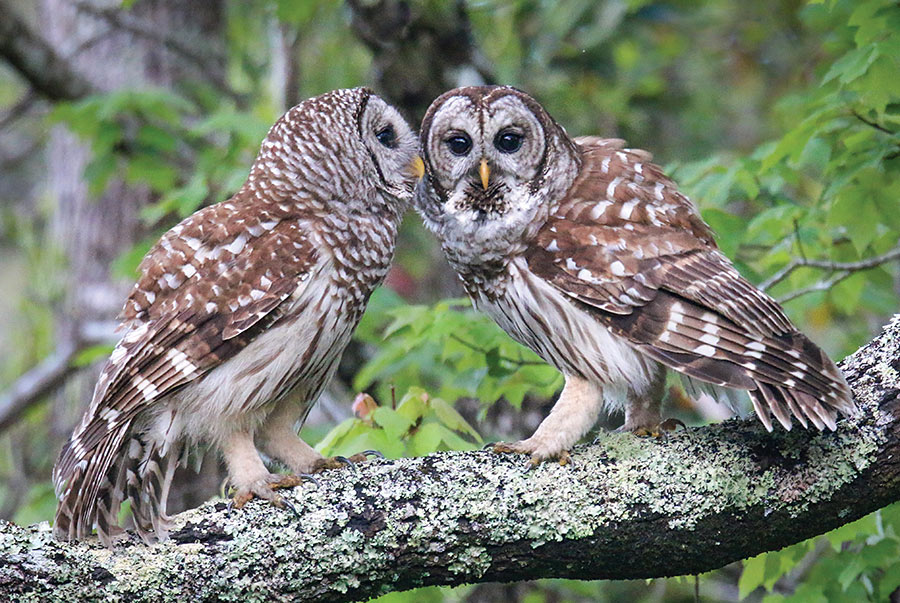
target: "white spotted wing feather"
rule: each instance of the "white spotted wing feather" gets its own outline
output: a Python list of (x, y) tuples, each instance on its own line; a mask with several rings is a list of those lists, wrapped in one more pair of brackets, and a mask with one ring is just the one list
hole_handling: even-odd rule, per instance
[(771, 414), (789, 430), (791, 414), (804, 425), (834, 428), (837, 411), (850, 412), (854, 405), (844, 377), (829, 358), (793, 326), (778, 304), (741, 277), (716, 247), (711, 233), (692, 205), (650, 160), (648, 153), (622, 148), (620, 141), (591, 140), (582, 140), (582, 170), (566, 197), (557, 205), (527, 254), (529, 269), (565, 294), (582, 311), (592, 315), (639, 351), (669, 367), (706, 383), (748, 390), (759, 418), (771, 430)]

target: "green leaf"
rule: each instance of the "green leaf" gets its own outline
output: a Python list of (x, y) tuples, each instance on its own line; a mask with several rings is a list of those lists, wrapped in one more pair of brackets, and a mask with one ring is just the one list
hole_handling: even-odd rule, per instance
[(444, 425), (450, 429), (471, 435), (477, 442), (483, 441), (477, 431), (447, 402), (439, 398), (433, 398), (430, 403), (439, 421)]
[(832, 549), (836, 552), (840, 552), (844, 543), (875, 533), (878, 529), (877, 524), (878, 519), (876, 514), (873, 513), (860, 519), (840, 527), (824, 535), (831, 545)]
[(874, 47), (862, 47), (850, 51), (834, 62), (826, 74), (823, 79), (823, 84), (837, 78), (843, 83), (847, 83), (854, 80), (863, 75), (871, 64), (878, 56)]
[(173, 152), (177, 145), (177, 141), (174, 136), (167, 131), (154, 125), (148, 124), (142, 124), (139, 129), (136, 138), (139, 145), (161, 152)]
[(829, 292), (829, 301), (839, 310), (846, 315), (852, 315), (858, 310), (858, 306), (865, 287), (869, 284), (868, 274), (864, 272), (860, 272), (852, 275), (832, 287)]
[(101, 195), (105, 190), (109, 180), (116, 172), (118, 168), (118, 160), (111, 152), (98, 155), (94, 155), (90, 162), (86, 166), (84, 172), (84, 178), (88, 184), (89, 194), (94, 197)]
[(766, 554), (762, 554), (742, 562), (743, 568), (738, 584), (739, 592), (739, 598), (743, 599), (763, 584), (766, 567)]
[(417, 422), (424, 414), (427, 408), (428, 395), (423, 389), (416, 387), (411, 387), (398, 404), (396, 412), (403, 416), (413, 423)]
[(844, 228), (853, 245), (861, 256), (865, 253), (869, 245), (878, 235), (877, 225), (880, 221), (880, 216), (877, 206), (869, 196), (856, 196), (854, 187), (849, 188), (835, 200), (828, 212), (826, 223), (830, 226)]
[(130, 183), (146, 183), (154, 190), (158, 192), (164, 192), (174, 187), (178, 174), (175, 168), (158, 157), (144, 153), (140, 153), (132, 157), (126, 167), (126, 180)]
[(444, 431), (441, 425), (437, 423), (426, 423), (420, 427), (410, 439), (408, 446), (408, 451), (411, 456), (423, 456), (439, 450), (443, 439)]
[(110, 344), (98, 344), (85, 348), (77, 353), (70, 363), (73, 367), (82, 367), (87, 366), (98, 360), (108, 357), (113, 350), (114, 346)]
[(709, 208), (702, 212), (703, 219), (712, 227), (717, 236), (716, 239), (723, 252), (730, 257), (734, 257), (743, 239), (747, 226), (747, 222), (745, 218), (722, 210), (717, 208)]
[(865, 562), (861, 556), (853, 556), (848, 561), (837, 577), (837, 581), (841, 585), (842, 589), (846, 591), (850, 584), (856, 581), (858, 576), (862, 571), (866, 565)]
[(414, 423), (410, 418), (388, 407), (383, 406), (379, 406), (372, 414), (373, 421), (384, 429), (389, 438), (398, 440), (403, 438), (406, 433)]
[(390, 337), (402, 329), (408, 326), (413, 326), (418, 327), (417, 332), (421, 332), (425, 325), (423, 324), (429, 315), (429, 307), (422, 305), (410, 305), (390, 311), (389, 314), (395, 318), (385, 329), (383, 336), (386, 339)]
[(316, 445), (315, 449), (323, 454), (329, 455), (334, 447), (344, 438), (354, 430), (359, 431), (359, 426), (364, 424), (358, 419), (351, 417), (343, 421), (330, 430)]
[(314, 16), (316, 11), (317, 3), (306, 0), (278, 0), (276, 6), (276, 16), (281, 21), (295, 25), (303, 25), (310, 21)]

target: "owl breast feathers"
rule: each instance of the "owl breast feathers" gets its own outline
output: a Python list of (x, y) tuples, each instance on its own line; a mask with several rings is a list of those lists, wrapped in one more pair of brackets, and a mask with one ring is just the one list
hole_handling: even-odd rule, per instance
[(388, 271), (400, 218), (413, 191), (416, 138), (398, 113), (367, 89), (338, 90), (306, 101), (290, 110), (269, 130), (244, 186), (229, 200), (198, 211), (167, 232), (141, 262), (140, 275), (120, 316), (125, 332), (101, 374), (89, 408), (60, 455), (53, 474), (60, 500), (53, 532), (62, 539), (81, 539), (96, 525), (101, 539), (108, 545), (118, 530), (118, 510), (124, 499), (129, 499), (136, 529), (145, 540), (166, 536), (166, 499), (174, 471), (191, 444), (201, 442), (222, 449), (238, 504), (256, 496), (280, 503), (272, 488), (297, 482), (295, 477), (270, 474), (256, 447), (297, 473), (313, 472), (327, 461), (297, 437), (295, 429), (330, 378), (373, 290)]
[(510, 87), (474, 87), (450, 91), (434, 101), (423, 122), (421, 137), (427, 172), (417, 192), (416, 205), (430, 229), (438, 235), (450, 263), (458, 271), (475, 305), (490, 315), (512, 336), (564, 372), (567, 384), (555, 409), (532, 437), (511, 447), (516, 451), (532, 453), (537, 458), (558, 457), (591, 427), (606, 398), (623, 401), (627, 430), (656, 431), (665, 366), (679, 372), (691, 382), (748, 391), (758, 418), (771, 430), (773, 417), (789, 430), (792, 416), (805, 425), (835, 429), (837, 413), (853, 411), (852, 397), (840, 371), (824, 353), (794, 327), (778, 304), (743, 278), (717, 248), (712, 233), (692, 204), (651, 160), (648, 152), (625, 148), (622, 140), (590, 137), (571, 139), (533, 98)]

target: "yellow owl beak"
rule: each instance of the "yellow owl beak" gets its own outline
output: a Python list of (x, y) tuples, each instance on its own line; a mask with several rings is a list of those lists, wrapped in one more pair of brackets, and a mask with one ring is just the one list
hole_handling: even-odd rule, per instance
[(482, 185), (484, 190), (488, 189), (490, 170), (487, 160), (483, 158), (480, 163), (479, 172)]
[(416, 155), (413, 159), (410, 164), (410, 168), (412, 172), (416, 177), (418, 181), (424, 176), (425, 172), (425, 168), (423, 160), (420, 156)]

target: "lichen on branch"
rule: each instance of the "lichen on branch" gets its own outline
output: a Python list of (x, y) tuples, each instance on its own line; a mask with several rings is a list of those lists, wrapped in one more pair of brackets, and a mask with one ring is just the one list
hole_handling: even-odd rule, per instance
[(46, 523), (25, 528), (7, 524), (0, 526), (0, 588), (23, 599), (68, 601), (119, 597), (141, 600), (268, 600), (275, 596), (305, 600), (348, 601), (424, 585), (559, 577), (589, 579), (647, 578), (702, 572), (828, 531), (900, 498), (900, 423), (897, 419), (900, 388), (900, 317), (896, 317), (881, 336), (842, 363), (860, 407), (859, 415), (841, 422), (836, 432), (765, 430), (754, 420), (735, 420), (672, 434), (664, 439), (638, 439), (629, 434), (601, 433), (592, 444), (576, 447), (573, 467), (546, 464), (526, 473), (525, 458), (480, 451), (439, 453), (419, 458), (371, 461), (354, 470), (336, 470), (322, 476), (320, 485), (306, 484), (287, 493), (300, 516), (258, 501), (230, 514), (222, 501), (214, 501), (175, 517), (170, 540), (148, 547), (131, 537), (110, 551), (93, 541), (69, 544), (55, 542)]

